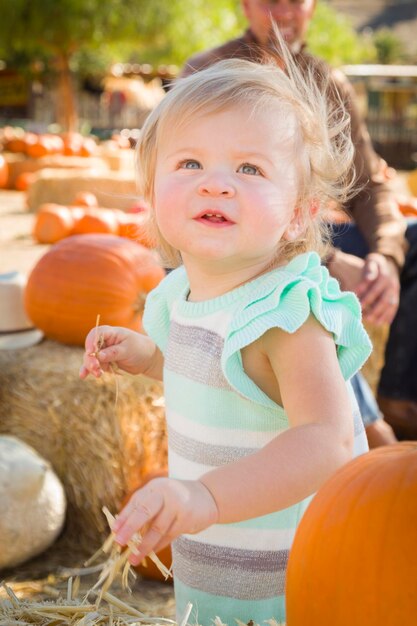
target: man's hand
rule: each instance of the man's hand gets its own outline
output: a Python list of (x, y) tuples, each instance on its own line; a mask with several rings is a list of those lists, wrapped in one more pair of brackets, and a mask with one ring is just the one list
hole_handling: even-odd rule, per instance
[(364, 259), (336, 250), (335, 254), (328, 265), (329, 271), (340, 283), (342, 288), (356, 293), (360, 301), (364, 319), (374, 324), (379, 325), (392, 322), (398, 310), (400, 290), (400, 284), (398, 270), (394, 262), (380, 253), (370, 253)]

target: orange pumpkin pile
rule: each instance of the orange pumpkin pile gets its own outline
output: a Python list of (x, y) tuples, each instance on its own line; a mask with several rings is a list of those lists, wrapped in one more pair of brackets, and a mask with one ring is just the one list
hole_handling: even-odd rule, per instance
[(81, 156), (86, 157), (94, 155), (97, 150), (97, 143), (93, 137), (87, 137), (75, 132), (61, 134), (24, 132), (24, 131), (13, 133), (11, 129), (4, 142), (4, 150), (13, 153), (20, 153), (32, 158), (39, 158), (50, 155), (58, 154), (70, 156)]
[(304, 514), (296, 533), (289, 560), (286, 585), (287, 607), (287, 626), (415, 626), (417, 616), (417, 442), (411, 441), (378, 448), (351, 461), (330, 478), (317, 493)]
[(158, 284), (165, 274), (153, 252), (137, 243), (117, 236), (105, 234), (88, 234), (69, 237), (52, 246), (47, 253), (42, 256), (29, 275), (25, 291), (25, 306), (27, 314), (35, 326), (43, 331), (46, 337), (71, 345), (84, 345), (86, 334), (95, 324), (99, 313), (100, 323), (125, 327), (138, 331), (142, 330), (141, 320), (146, 294)]
[(100, 208), (94, 194), (87, 192), (80, 192), (75, 198), (71, 206), (66, 206), (53, 203), (46, 203), (40, 206), (34, 220), (32, 234), (37, 243), (52, 244), (71, 235), (95, 233), (105, 233), (117, 235), (131, 239), (148, 247), (152, 247), (152, 243), (146, 233), (145, 223), (147, 215), (146, 211), (127, 213), (117, 209)]

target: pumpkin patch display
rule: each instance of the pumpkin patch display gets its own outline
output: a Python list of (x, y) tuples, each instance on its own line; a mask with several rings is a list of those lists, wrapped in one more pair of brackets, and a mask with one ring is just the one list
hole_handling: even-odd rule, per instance
[(28, 278), (25, 293), (25, 305), (28, 316), (37, 328), (41, 329), (47, 337), (72, 345), (84, 345), (85, 336), (95, 324), (98, 314), (102, 324), (121, 326), (139, 331), (143, 330), (141, 321), (146, 294), (158, 284), (165, 274), (155, 254), (140, 244), (118, 236), (103, 234), (88, 234), (69, 237), (52, 246), (34, 267)]
[(411, 441), (377, 448), (353, 460), (333, 475), (316, 494), (306, 511), (297, 530), (289, 559), (286, 588), (287, 604), (287, 626), (415, 626), (417, 616), (417, 442)]

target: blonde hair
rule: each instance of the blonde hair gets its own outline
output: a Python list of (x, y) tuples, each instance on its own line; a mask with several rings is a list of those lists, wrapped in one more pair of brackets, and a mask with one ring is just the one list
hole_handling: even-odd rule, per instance
[(314, 249), (321, 255), (326, 254), (328, 235), (323, 213), (330, 204), (341, 204), (349, 198), (353, 190), (354, 179), (352, 163), (354, 150), (350, 134), (350, 118), (334, 88), (329, 99), (330, 82), (322, 73), (318, 84), (316, 71), (309, 69), (302, 73), (295, 64), (289, 52), (282, 45), (281, 56), (285, 64), (285, 73), (272, 61), (264, 64), (238, 59), (220, 61), (206, 69), (179, 80), (147, 118), (140, 135), (137, 150), (137, 164), (139, 179), (139, 190), (151, 207), (150, 214), (149, 232), (159, 249), (165, 264), (169, 267), (175, 267), (181, 264), (181, 254), (164, 240), (157, 226), (153, 207), (154, 193), (154, 178), (159, 145), (167, 132), (179, 132), (182, 125), (197, 117), (239, 107), (251, 107), (255, 114), (275, 104), (282, 106), (285, 113), (295, 119), (294, 132), (295, 162), (299, 175), (299, 188), (296, 206), (301, 212), (305, 227), (300, 236), (293, 240), (279, 242), (276, 258), (288, 260), (299, 253)]

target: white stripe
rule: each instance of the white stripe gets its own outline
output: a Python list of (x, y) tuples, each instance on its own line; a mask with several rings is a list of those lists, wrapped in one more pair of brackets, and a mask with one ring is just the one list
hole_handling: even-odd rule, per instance
[(227, 526), (217, 525), (210, 527), (196, 535), (184, 534), (183, 536), (190, 540), (210, 544), (221, 547), (226, 547), (239, 549), (260, 550), (268, 551), (289, 548), (292, 544), (295, 533), (295, 529), (263, 529), (243, 528), (230, 525)]
[(272, 431), (257, 431), (239, 430), (223, 428), (216, 428), (194, 422), (179, 414), (171, 410), (167, 411), (167, 421), (171, 428), (181, 435), (207, 444), (218, 445), (220, 443), (224, 446), (251, 448), (262, 448), (276, 437), (279, 433)]
[(171, 448), (168, 452), (169, 464), (169, 474), (176, 478), (184, 480), (197, 480), (206, 472), (213, 470), (212, 466), (205, 465), (196, 463), (188, 460), (174, 452)]
[(233, 312), (231, 311), (226, 313), (223, 309), (206, 315), (207, 316), (199, 316), (197, 322), (194, 317), (188, 317), (180, 314), (174, 304), (174, 307), (171, 316), (171, 320), (174, 320), (178, 323), (185, 326), (197, 326), (214, 332), (224, 338), (230, 322)]

